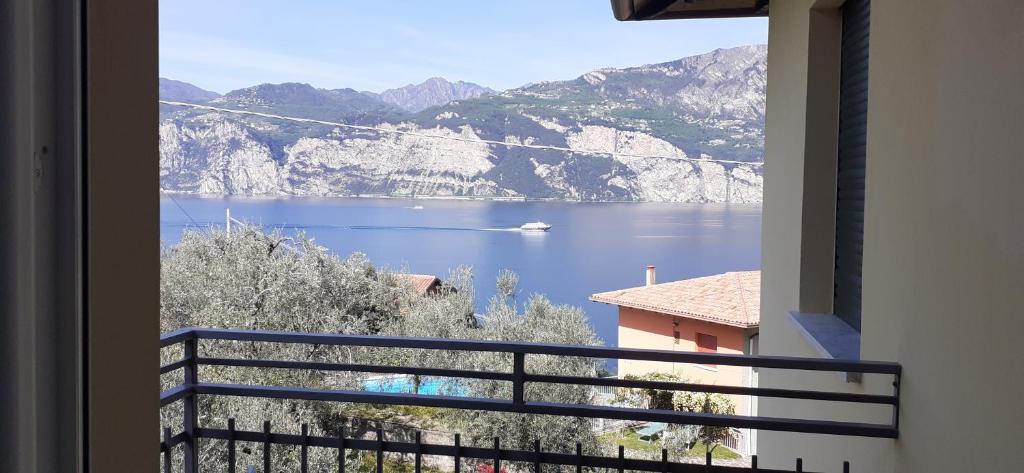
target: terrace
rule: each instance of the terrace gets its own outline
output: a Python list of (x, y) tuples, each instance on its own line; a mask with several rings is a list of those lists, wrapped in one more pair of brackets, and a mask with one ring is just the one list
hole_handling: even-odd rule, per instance
[[(456, 340), (194, 328), (187, 328), (162, 335), (161, 348), (180, 346), (184, 358), (160, 367), (160, 374), (181, 373), (181, 383), (160, 393), (161, 409), (181, 402), (183, 425), (164, 425), (160, 449), (164, 472), (169, 473), (179, 464), (186, 473), (200, 472), (199, 442), (222, 442), (231, 473), (249, 465), (238, 465), (237, 450), (240, 444), (261, 444), (263, 471), (271, 471), (275, 460), (272, 445), (286, 445), (300, 448), (300, 471), (309, 472), (309, 449), (336, 450), (336, 458), (344, 458), (348, 452), (357, 451), (373, 454), (376, 473), (385, 471), (385, 453), (411, 455), (413, 472), (423, 471), (423, 456), (448, 457), (458, 473), (469, 459), (499, 472), (503, 469), (541, 472), (547, 464), (550, 468), (658, 472), (803, 472), (802, 460), (795, 457), (792, 470), (758, 468), (756, 454), (748, 467), (715, 465), (709, 452), (703, 465), (669, 460), (667, 449), (661, 451), (661, 460), (627, 458), (621, 445), (616, 456), (585, 455), (577, 442), (575, 453), (546, 450), (538, 440), (530, 451), (503, 448), (501, 438), (494, 438), (492, 447), (463, 445), (459, 434), (453, 435), (451, 444), (424, 443), (418, 431), (412, 441), (389, 440), (381, 429), (373, 439), (349, 437), (342, 428), (328, 436), (313, 436), (305, 423), (298, 432), (279, 432), (266, 420), (261, 431), (238, 430), (232, 418), (224, 425), (201, 425), (200, 396), (225, 396), (304, 400), (384, 406), (413, 406), (539, 415), (654, 422), (681, 425), (700, 425), (828, 435), (885, 438), (898, 438), (900, 364), (895, 363), (765, 356), (732, 355), (498, 341)], [(868, 394), (571, 376), (528, 371), (528, 359), (541, 356), (570, 357), (727, 365), (782, 370), (864, 374), (890, 376), (894, 382), (892, 394)], [(884, 406), (892, 411), (892, 423), (878, 424), (816, 419), (777, 418), (631, 408), (604, 405), (552, 403), (529, 399), (527, 387), (534, 383), (559, 384), (612, 388), (635, 388), (714, 393), (815, 402), (821, 401)], [(226, 367), (425, 376), (448, 379), (500, 381), (511, 385), (511, 398), (433, 395), (272, 385), (212, 383), (200, 379), (200, 367)], [(503, 354), (511, 363), (503, 370), (483, 371), (425, 367), (312, 361), (222, 358), (205, 356), (204, 343), (242, 342), (324, 347), (352, 347)], [(338, 460), (335, 471), (344, 472), (347, 464)], [(842, 463), (842, 472), (852, 471), (849, 462)], [(183, 458), (173, 458), (180, 444)]]

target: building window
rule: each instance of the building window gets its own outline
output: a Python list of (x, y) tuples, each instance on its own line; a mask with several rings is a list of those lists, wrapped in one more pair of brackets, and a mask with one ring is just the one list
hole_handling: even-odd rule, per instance
[[(695, 338), (697, 347), (697, 352), (704, 353), (717, 353), (718, 344), (716, 336), (701, 333), (697, 333)], [(714, 367), (718, 366), (715, 364), (704, 363), (705, 366)]]
[(833, 313), (859, 332), (861, 323), (862, 267), (866, 155), (868, 91), (868, 44), (870, 9), (870, 0), (849, 0), (842, 6), (842, 27), (838, 135), (838, 156), (837, 169), (835, 261), (834, 268)]
[(696, 339), (697, 347), (697, 351), (699, 352), (716, 353), (718, 345), (716, 336), (701, 333), (697, 333)]

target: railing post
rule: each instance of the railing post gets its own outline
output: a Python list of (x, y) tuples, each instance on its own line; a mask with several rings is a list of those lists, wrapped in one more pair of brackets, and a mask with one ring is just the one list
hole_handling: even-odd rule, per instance
[(166, 449), (163, 453), (163, 473), (171, 473), (172, 469), (172, 459), (171, 455), (172, 451), (172, 447), (171, 446), (173, 437), (171, 433), (171, 429), (169, 427), (165, 427), (163, 430), (164, 443), (166, 444)]
[(271, 438), (271, 422), (265, 420), (263, 424), (264, 439), (263, 448), (263, 462), (264, 466), (263, 471), (268, 473), (272, 471), (271, 466), (272, 445)]
[(512, 378), (513, 386), (513, 404), (519, 405), (524, 404), (525, 365), (525, 354), (521, 352), (517, 352), (513, 354), (513, 374)]
[(501, 469), (501, 456), (500, 441), (499, 437), (494, 437), (494, 458), (493, 473), (500, 473)]
[(415, 433), (415, 441), (416, 447), (414, 463), (414, 473), (421, 473), (422, 461), (422, 446), (421, 433), (418, 429)]
[(534, 464), (534, 469), (533, 473), (541, 473), (542, 471), (541, 453), (542, 453), (541, 447), (541, 443), (539, 439), (535, 439), (534, 444), (535, 459)]
[[(199, 473), (198, 452), (199, 448), (198, 435), (198, 409), (197, 396), (194, 392), (183, 398), (183, 429), (186, 435), (184, 446), (184, 473)], [(195, 337), (183, 340), (184, 357), (189, 361), (184, 367), (184, 385), (196, 385), (198, 381), (197, 363), (198, 353), (198, 341)]]
[(236, 427), (234, 418), (228, 418), (228, 425), (229, 434), (228, 443), (228, 473), (236, 473), (236, 446), (235, 435)]
[(309, 434), (309, 427), (307, 423), (303, 423), (301, 426), (301, 436), (302, 442), (300, 450), (300, 473), (308, 473), (308, 456)]
[(461, 473), (461, 452), (462, 454), (461, 445), (461, 437), (459, 433), (454, 433), (454, 473)]
[(583, 462), (582, 443), (576, 442), (575, 446), (576, 452), (576, 473), (582, 473), (583, 469)]
[(340, 428), (338, 436), (338, 473), (345, 473), (346, 462), (345, 428), (343, 424)]
[(383, 473), (384, 469), (384, 455), (385, 445), (384, 432), (382, 427), (378, 427), (377, 432), (376, 469), (376, 473)]
[(899, 430), (900, 404), (900, 375), (898, 374), (894, 376), (893, 384), (894, 390), (895, 403), (893, 406), (893, 410), (892, 425), (898, 435)]

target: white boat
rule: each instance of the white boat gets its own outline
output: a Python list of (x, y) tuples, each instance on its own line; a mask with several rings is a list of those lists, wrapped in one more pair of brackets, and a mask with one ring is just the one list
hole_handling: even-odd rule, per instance
[(536, 231), (543, 232), (548, 231), (552, 226), (543, 222), (531, 222), (523, 225), (520, 228), (521, 231)]

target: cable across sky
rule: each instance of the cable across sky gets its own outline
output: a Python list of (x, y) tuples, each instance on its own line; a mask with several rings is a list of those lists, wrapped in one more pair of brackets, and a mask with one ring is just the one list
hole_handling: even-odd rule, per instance
[(728, 164), (755, 167), (762, 167), (764, 162), (752, 162), (729, 160), (720, 160), (670, 156), (646, 155), (608, 151), (566, 148), (550, 145), (542, 145), (452, 136), (434, 135), (426, 133), (362, 125), (357, 125), (307, 118), (293, 117), (253, 111), (224, 108), (192, 103), (162, 100), (158, 100), (161, 104), (186, 107), (224, 113), (255, 116), (297, 122), (319, 124), (351, 129), (420, 137), (499, 146), (558, 151), (572, 153), (599, 155), (605, 155), (613, 157), (674, 160), (698, 163), (705, 163)]

